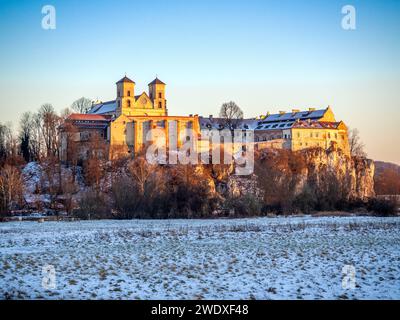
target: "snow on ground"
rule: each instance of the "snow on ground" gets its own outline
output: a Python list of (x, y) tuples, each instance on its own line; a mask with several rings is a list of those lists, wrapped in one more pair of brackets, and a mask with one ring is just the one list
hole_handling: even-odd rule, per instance
[[(288, 218), (265, 218), (233, 220), (160, 220), (53, 222), (14, 222), (0, 224), (0, 298), (25, 299), (242, 299), (400, 299), (400, 218), (352, 217), (294, 217)], [(56, 289), (42, 288), (42, 268), (46, 265), (53, 265), (56, 273)], [(356, 285), (354, 289), (342, 289), (343, 265), (354, 265)]]

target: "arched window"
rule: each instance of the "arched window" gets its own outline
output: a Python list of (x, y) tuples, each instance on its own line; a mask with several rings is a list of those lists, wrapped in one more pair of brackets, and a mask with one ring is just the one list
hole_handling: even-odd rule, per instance
[(130, 91), (128, 89), (127, 94), (127, 96), (130, 96)]
[(129, 100), (127, 100), (127, 106), (130, 107), (131, 107), (131, 101)]

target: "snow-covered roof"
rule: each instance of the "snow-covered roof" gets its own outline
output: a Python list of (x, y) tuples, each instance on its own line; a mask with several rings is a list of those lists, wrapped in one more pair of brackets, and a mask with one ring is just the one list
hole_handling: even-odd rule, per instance
[(302, 111), (286, 113), (271, 114), (267, 115), (263, 120), (262, 118), (262, 123), (274, 122), (289, 121), (293, 121), (298, 119), (303, 120), (309, 119), (313, 119), (317, 120), (323, 117), (327, 109), (322, 109), (318, 110)]
[[(220, 130), (224, 128), (225, 128), (225, 126), (226, 120), (222, 118), (199, 117), (200, 128), (203, 129), (216, 129)], [(236, 125), (236, 129), (241, 129), (254, 130), (259, 120), (251, 119), (241, 119), (239, 120), (233, 120), (232, 122)]]
[[(258, 130), (280, 130), (289, 129), (293, 127), (313, 128), (337, 128), (339, 123), (335, 122), (325, 122), (323, 123), (318, 121), (323, 117), (327, 110), (327, 109), (318, 110), (300, 111), (288, 113), (271, 114), (262, 119), (245, 119), (237, 120), (236, 123), (237, 129)], [(225, 121), (223, 118), (205, 117), (199, 117), (200, 127), (202, 129), (223, 129)]]
[(94, 105), (88, 113), (91, 114), (108, 114), (116, 112), (116, 106), (117, 108), (116, 101), (115, 100), (104, 102)]

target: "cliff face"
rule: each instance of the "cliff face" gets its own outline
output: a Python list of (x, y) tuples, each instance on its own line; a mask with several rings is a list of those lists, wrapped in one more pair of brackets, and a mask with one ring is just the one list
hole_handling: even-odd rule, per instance
[[(293, 197), (299, 196), (307, 189), (314, 193), (322, 195), (334, 192), (339, 193), (346, 199), (366, 199), (375, 196), (374, 189), (374, 173), (375, 167), (373, 161), (368, 159), (352, 158), (343, 153), (340, 149), (322, 150), (324, 149), (312, 149), (291, 153), (284, 150), (269, 149), (262, 152), (258, 157), (256, 165), (255, 175), (247, 177), (229, 176), (228, 189), (232, 195), (239, 196), (250, 193), (257, 196), (261, 194), (266, 190), (267, 197), (279, 197), (279, 194), (292, 194)], [(253, 178), (258, 176), (258, 179)]]
[(334, 179), (344, 189), (347, 194), (347, 198), (360, 199), (366, 199), (375, 196), (374, 187), (374, 176), (375, 166), (373, 161), (369, 159), (353, 158), (347, 156), (340, 151), (342, 150), (327, 150), (317, 149), (307, 151), (304, 153), (306, 165), (302, 173), (303, 177), (303, 183), (311, 179), (315, 179), (320, 186), (323, 182), (323, 181), (330, 177)]

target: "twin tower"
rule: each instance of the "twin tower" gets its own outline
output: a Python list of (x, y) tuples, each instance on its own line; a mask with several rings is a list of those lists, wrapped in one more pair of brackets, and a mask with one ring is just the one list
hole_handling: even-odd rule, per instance
[(167, 85), (157, 78), (148, 84), (149, 89), (149, 93), (144, 92), (135, 96), (135, 82), (125, 76), (116, 83), (117, 87), (116, 112), (117, 117), (121, 115), (132, 116), (167, 116), (168, 114), (165, 96), (165, 86)]

